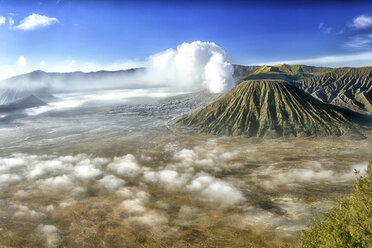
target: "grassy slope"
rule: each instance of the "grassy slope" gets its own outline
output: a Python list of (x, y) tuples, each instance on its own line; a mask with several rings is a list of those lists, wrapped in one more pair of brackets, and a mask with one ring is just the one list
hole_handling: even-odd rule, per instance
[(268, 137), (291, 136), (323, 136), (334, 135), (338, 136), (343, 134), (350, 129), (357, 129), (352, 119), (360, 118), (360, 115), (351, 111), (331, 105), (325, 104), (292, 85), (283, 81), (265, 80), (250, 80), (242, 83), (215, 102), (196, 112), (178, 120), (177, 124), (196, 128), (197, 131), (204, 133), (220, 135), (238, 135)]

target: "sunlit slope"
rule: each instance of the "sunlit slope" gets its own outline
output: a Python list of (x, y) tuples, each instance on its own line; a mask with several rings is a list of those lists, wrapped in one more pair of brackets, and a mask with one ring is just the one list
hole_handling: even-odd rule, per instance
[(284, 81), (268, 80), (249, 80), (241, 83), (225, 95), (218, 100), (199, 111), (183, 117), (176, 122), (176, 124), (193, 128), (197, 131), (203, 133), (219, 135), (234, 135), (255, 136), (273, 138), (283, 136), (327, 136), (332, 135), (339, 136), (351, 132), (358, 132), (358, 125), (355, 123), (364, 117), (352, 111), (335, 106), (323, 103), (294, 86)]
[(295, 82), (294, 84), (298, 87), (318, 98), (324, 102), (334, 104), (351, 108), (355, 110), (363, 110), (372, 113), (372, 67), (362, 67), (360, 68), (339, 68), (327, 73), (317, 76)]

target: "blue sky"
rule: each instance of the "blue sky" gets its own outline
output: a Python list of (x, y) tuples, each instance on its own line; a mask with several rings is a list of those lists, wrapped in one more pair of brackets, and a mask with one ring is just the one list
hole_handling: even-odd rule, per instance
[(372, 65), (372, 1), (366, 1), (275, 1), (168, 1), (69, 1), (65, 0), (53, 1), (22, 1), (0, 0), (0, 78), (37, 69), (49, 71), (61, 71), (111, 69), (117, 69), (138, 66), (150, 55), (175, 47), (183, 42), (190, 42), (198, 40), (215, 42), (225, 50), (230, 61), (237, 64), (257, 64), (282, 62), (334, 66), (347, 66)]

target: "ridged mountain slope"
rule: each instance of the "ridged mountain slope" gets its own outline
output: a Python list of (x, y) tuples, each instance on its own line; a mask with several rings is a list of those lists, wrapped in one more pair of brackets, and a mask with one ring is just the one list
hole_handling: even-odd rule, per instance
[(372, 67), (363, 67), (359, 68), (339, 68), (324, 74), (295, 82), (294, 85), (313, 95), (324, 102), (347, 107), (358, 111), (360, 110), (372, 113)]
[(335, 106), (323, 103), (294, 86), (284, 81), (264, 80), (250, 80), (241, 83), (225, 95), (213, 103), (202, 109), (196, 112), (178, 119), (175, 124), (178, 126), (184, 126), (189, 127), (198, 132), (219, 135), (242, 135), (250, 137), (255, 136), (273, 138), (284, 136), (327, 136), (332, 135), (339, 136), (344, 134), (349, 131), (358, 132), (359, 126), (355, 123), (365, 117), (352, 111)]

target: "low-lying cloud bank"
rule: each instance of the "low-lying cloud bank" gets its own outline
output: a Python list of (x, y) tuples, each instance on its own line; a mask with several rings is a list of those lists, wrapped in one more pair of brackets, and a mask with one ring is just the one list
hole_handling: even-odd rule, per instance
[[(40, 193), (60, 193), (69, 194), (72, 196), (85, 196), (91, 192), (100, 192), (105, 193), (118, 191), (119, 195), (123, 193), (126, 185), (135, 183), (139, 188), (144, 187), (158, 186), (166, 189), (179, 191), (186, 194), (189, 194), (197, 199), (207, 202), (211, 202), (224, 206), (231, 206), (243, 202), (245, 198), (238, 188), (231, 184), (215, 177), (207, 172), (190, 170), (184, 167), (182, 163), (176, 163), (169, 167), (152, 168), (141, 165), (135, 157), (131, 154), (111, 159), (105, 158), (94, 158), (85, 154), (79, 154), (75, 156), (60, 156), (46, 155), (42, 156), (21, 154), (15, 154), (11, 157), (7, 158), (0, 158), (0, 188), (4, 190), (10, 187), (15, 186), (27, 185), (26, 189), (20, 189), (19, 194), (26, 194), (28, 189), (32, 192), (36, 190)], [(180, 154), (185, 152), (183, 149)], [(179, 156), (178, 152), (175, 157)]]
[[(0, 214), (5, 214), (14, 221), (29, 220), (37, 220), (38, 225), (35, 230), (46, 246), (51, 247), (57, 247), (62, 238), (59, 225), (51, 220), (63, 212), (69, 214), (76, 205), (87, 204), (82, 202), (92, 198), (88, 204), (109, 201), (110, 208), (126, 223), (131, 223), (136, 226), (153, 227), (163, 227), (170, 231), (174, 230), (169, 225), (168, 203), (161, 198), (154, 197), (152, 193), (157, 188), (170, 194), (185, 196), (189, 200), (212, 206), (217, 209), (231, 208), (245, 203), (246, 197), (234, 183), (217, 178), (210, 173), (207, 164), (199, 161), (205, 160), (192, 150), (183, 149), (173, 154), (172, 163), (159, 166), (155, 168), (144, 165), (150, 158), (145, 156), (138, 158), (131, 154), (112, 158), (95, 157), (85, 154), (79, 154), (71, 156), (41, 155), (14, 154), (9, 157), (0, 157), (0, 191), (9, 193), (5, 209), (0, 203)], [(194, 163), (202, 166), (198, 168), (192, 168)], [(229, 159), (221, 156), (220, 161), (226, 161)], [(206, 166), (206, 171), (200, 170)]]
[[(134, 227), (162, 230), (161, 235), (175, 235), (180, 232), (181, 227), (193, 226), (198, 221), (209, 221), (220, 215), (219, 221), (239, 225), (243, 228), (251, 225), (274, 226), (280, 230), (295, 232), (306, 226), (311, 210), (311, 204), (303, 199), (302, 192), (320, 185), (331, 186), (342, 184), (351, 185), (355, 177), (353, 173), (354, 168), (361, 171), (366, 167), (366, 162), (336, 169), (333, 163), (305, 160), (298, 163), (283, 161), (276, 163), (267, 163), (253, 164), (249, 161), (258, 154), (254, 147), (239, 146), (232, 149), (220, 145), (213, 139), (201, 145), (186, 148), (178, 143), (170, 143), (162, 147), (161, 158), (157, 157), (159, 153), (142, 153), (138, 155), (128, 154), (111, 158), (99, 157), (83, 154), (65, 156), (51, 155), (33, 155), (17, 153), (7, 157), (0, 157), (0, 192), (6, 192), (0, 200), (0, 215), (15, 223), (25, 221), (35, 224), (33, 232), (38, 234), (41, 241), (48, 247), (57, 247), (70, 235), (75, 235), (76, 230), (83, 230), (84, 225), (101, 225), (95, 219), (103, 217), (97, 211), (104, 211), (110, 218), (114, 218), (118, 229), (123, 225)], [(92, 216), (84, 214), (88, 208), (92, 210)]]
[(119, 88), (129, 88), (133, 89), (159, 87), (165, 87), (175, 91), (191, 91), (208, 90), (213, 93), (219, 93), (226, 92), (234, 86), (233, 76), (233, 66), (228, 62), (227, 57), (223, 49), (213, 42), (194, 41), (190, 43), (182, 43), (175, 49), (172, 48), (148, 57), (145, 61), (136, 64), (142, 64), (145, 69), (134, 71), (128, 71), (100, 72), (85, 74), (77, 72), (77, 73), (60, 74), (56, 73), (52, 74), (45, 74), (41, 72), (37, 72), (22, 76), (0, 81), (0, 89), (26, 90), (31, 91), (49, 90), (50, 92), (71, 91), (77, 90)]
[(363, 174), (364, 170), (367, 166), (367, 162), (358, 164), (351, 165), (349, 170), (343, 171), (338, 171), (329, 168), (325, 168), (320, 162), (312, 161), (308, 161), (302, 164), (301, 168), (294, 168), (290, 165), (281, 167), (277, 165), (273, 165), (269, 166), (263, 170), (256, 173), (257, 176), (261, 176), (266, 177), (267, 175), (271, 175), (271, 180), (264, 181), (262, 184), (269, 188), (273, 188), (281, 186), (290, 187), (298, 187), (301, 185), (308, 184), (331, 183), (335, 184), (340, 183), (350, 182), (356, 179), (354, 172), (357, 171)]

